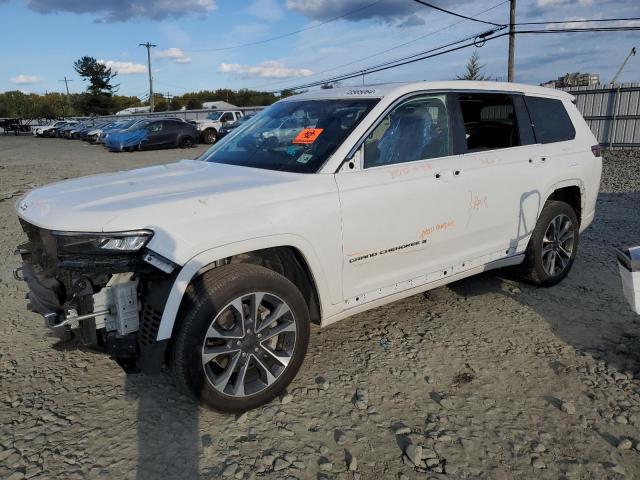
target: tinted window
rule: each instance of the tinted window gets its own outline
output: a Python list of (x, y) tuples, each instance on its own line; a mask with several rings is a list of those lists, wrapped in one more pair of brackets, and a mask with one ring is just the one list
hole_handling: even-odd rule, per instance
[(471, 152), (511, 147), (520, 145), (519, 133), (514, 106), (510, 95), (500, 94), (474, 93), (470, 94), (459, 94), (459, 101), (464, 125), (467, 150)]
[(160, 132), (162, 129), (162, 122), (154, 122), (147, 125), (147, 130), (151, 132)]
[(220, 140), (199, 158), (205, 161), (258, 168), (306, 173), (316, 172), (378, 101), (378, 99), (337, 99), (333, 100), (289, 100), (279, 102), (264, 110)]
[(410, 99), (393, 109), (377, 126), (364, 142), (364, 164), (365, 168), (387, 165), (445, 156), (450, 155), (449, 126), (449, 120), (445, 95), (427, 95)]
[(232, 113), (231, 112), (227, 112), (225, 113), (224, 113), (220, 120), (222, 122), (229, 122), (234, 120), (234, 117)]
[(540, 143), (549, 143), (575, 139), (575, 129), (565, 108), (561, 100), (537, 97), (526, 96), (525, 100), (530, 115), (537, 141)]

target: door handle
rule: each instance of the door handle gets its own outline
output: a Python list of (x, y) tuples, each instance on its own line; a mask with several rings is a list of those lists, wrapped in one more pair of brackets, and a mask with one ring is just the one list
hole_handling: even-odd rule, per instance
[(436, 179), (440, 179), (444, 181), (450, 181), (456, 177), (460, 176), (461, 174), (461, 170), (459, 169), (446, 169), (448, 170), (443, 170), (436, 173), (435, 176)]
[(543, 165), (548, 162), (546, 161), (548, 160), (546, 156), (540, 156), (536, 157), (531, 157), (529, 158), (529, 162), (530, 164), (539, 165)]

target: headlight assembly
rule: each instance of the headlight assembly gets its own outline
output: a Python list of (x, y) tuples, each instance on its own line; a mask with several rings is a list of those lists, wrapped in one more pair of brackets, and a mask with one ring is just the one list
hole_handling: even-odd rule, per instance
[(106, 233), (96, 233), (62, 232), (56, 231), (52, 233), (57, 240), (57, 247), (59, 255), (72, 254), (103, 254), (126, 253), (137, 252), (146, 245), (153, 235), (153, 232), (149, 230), (138, 230), (132, 231)]

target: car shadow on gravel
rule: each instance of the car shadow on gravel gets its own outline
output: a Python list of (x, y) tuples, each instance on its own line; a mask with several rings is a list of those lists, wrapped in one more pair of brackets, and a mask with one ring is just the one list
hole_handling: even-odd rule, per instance
[(157, 375), (133, 374), (126, 375), (125, 393), (128, 398), (137, 400), (138, 405), (137, 422), (138, 460), (136, 480), (164, 479), (201, 479), (199, 464), (200, 441), (198, 428), (200, 408), (197, 402), (178, 391), (170, 375), (163, 373)]
[[(196, 480), (200, 478), (199, 458), (201, 448), (209, 447), (212, 443), (211, 435), (206, 435), (199, 439), (199, 425), (200, 407), (196, 400), (180, 391), (169, 373), (164, 371), (155, 375), (128, 372), (125, 377), (124, 390), (124, 397), (137, 406), (137, 459), (136, 480), (175, 479), (185, 479)], [(102, 357), (106, 354), (102, 351), (83, 345), (75, 339), (58, 341), (52, 347), (59, 351), (80, 351)], [(210, 478), (217, 478), (221, 472), (215, 471)]]
[(492, 293), (503, 295), (515, 300), (532, 310), (549, 323), (553, 332), (560, 340), (573, 347), (579, 355), (588, 355), (597, 361), (603, 361), (620, 372), (632, 376), (640, 376), (640, 330), (638, 326), (639, 317), (630, 310), (623, 296), (615, 254), (613, 250), (614, 246), (640, 244), (640, 228), (637, 224), (638, 218), (630, 212), (640, 210), (640, 192), (629, 192), (622, 194), (599, 194), (596, 220), (581, 236), (578, 254), (571, 272), (560, 284), (548, 288), (540, 287), (519, 281), (516, 269), (505, 269), (487, 272), (447, 285), (456, 294), (463, 297), (474, 297)]

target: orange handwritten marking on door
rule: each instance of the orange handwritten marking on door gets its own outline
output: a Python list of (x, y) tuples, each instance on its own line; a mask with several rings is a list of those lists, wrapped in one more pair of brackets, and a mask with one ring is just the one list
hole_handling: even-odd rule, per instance
[(294, 144), (311, 144), (315, 142), (319, 135), (323, 132), (323, 128), (305, 128), (296, 136), (292, 142)]

